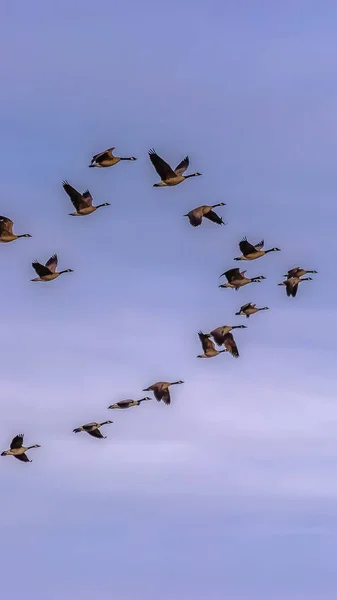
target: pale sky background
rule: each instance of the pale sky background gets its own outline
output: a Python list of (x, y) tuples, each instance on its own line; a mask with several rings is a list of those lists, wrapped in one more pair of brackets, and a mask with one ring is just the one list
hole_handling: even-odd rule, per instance
[[(14, 435), (24, 431), (26, 443), (43, 446), (30, 452), (33, 464), (23, 464), (10, 457), (0, 459), (1, 589), (4, 598), (18, 591), (27, 600), (71, 600), (75, 598), (110, 600), (336, 600), (337, 507), (336, 286), (334, 280), (337, 207), (337, 6), (332, 2), (295, 1), (163, 2), (18, 1), (1, 6), (0, 180), (0, 213), (13, 219), (16, 232), (34, 236), (1, 247), (1, 450), (6, 449)], [(266, 275), (266, 281), (237, 291), (218, 289), (220, 273), (233, 266), (241, 236), (255, 242), (264, 237), (266, 247), (278, 246), (283, 250), (247, 265), (248, 275)], [(201, 361), (197, 330), (207, 331), (224, 323), (249, 325), (235, 334), (241, 355), (238, 361), (227, 355)], [(204, 174), (170, 190), (151, 187), (159, 179), (146, 154), (151, 146), (174, 166), (188, 153), (192, 171)], [(186, 383), (172, 388), (171, 407), (152, 401), (124, 412), (107, 411), (108, 404), (127, 397), (142, 397), (142, 388), (162, 379)], [(89, 187), (96, 203), (111, 202), (111, 206), (81, 220), (67, 216), (72, 207), (61, 186), (63, 178), (82, 191)], [(194, 230), (182, 215), (199, 204), (227, 202), (219, 211), (229, 225), (221, 228), (209, 222)], [(45, 261), (57, 251), (60, 267), (75, 270), (48, 285), (31, 283), (33, 259)], [(287, 269), (298, 265), (319, 271), (314, 281), (302, 284), (294, 300), (278, 285)], [(92, 154), (116, 145), (116, 154), (139, 158), (106, 170), (88, 169)], [(71, 430), (84, 422), (114, 420), (104, 431), (108, 439), (98, 440)], [(233, 315), (248, 300), (272, 309), (247, 319)]]

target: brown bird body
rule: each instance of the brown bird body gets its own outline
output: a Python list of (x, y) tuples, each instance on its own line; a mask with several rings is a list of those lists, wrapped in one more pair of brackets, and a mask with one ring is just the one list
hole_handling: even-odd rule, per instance
[(59, 272), (56, 272), (56, 268), (58, 263), (58, 258), (56, 254), (55, 254), (43, 265), (37, 261), (32, 262), (32, 266), (36, 272), (38, 276), (30, 281), (39, 281), (48, 282), (53, 280), (57, 278), (63, 273), (74, 272), (70, 269), (63, 270)]
[(248, 318), (250, 317), (249, 316), (263, 310), (269, 310), (269, 308), (267, 307), (262, 307), (260, 308), (256, 307), (256, 304), (248, 303), (241, 307), (239, 312), (235, 313), (237, 315), (244, 315)]
[(129, 408), (135, 406), (139, 406), (143, 401), (147, 401), (152, 399), (148, 397), (144, 397), (144, 398), (138, 400), (134, 400), (130, 399), (120, 401), (113, 404), (108, 407), (110, 409), (124, 409)]
[(189, 159), (187, 155), (177, 166), (174, 170), (152, 149), (149, 152), (149, 157), (154, 167), (161, 179), (159, 183), (154, 184), (153, 187), (173, 186), (177, 185), (181, 183), (186, 179), (197, 176), (201, 175), (200, 173), (196, 173), (184, 176), (183, 174), (187, 169), (189, 165)]
[(295, 297), (297, 294), (299, 282), (300, 283), (304, 281), (311, 280), (313, 279), (310, 277), (303, 278), (295, 277), (291, 277), (287, 279), (287, 280), (280, 283), (278, 285), (287, 287), (286, 288), (286, 292), (288, 297)]
[(42, 446), (37, 444), (27, 447), (23, 447), (23, 441), (24, 435), (20, 434), (15, 436), (12, 441), (10, 445), (10, 449), (2, 452), (1, 456), (11, 455), (23, 462), (32, 462), (26, 454), (26, 451), (34, 448), (38, 448)]
[(254, 245), (248, 242), (246, 238), (244, 238), (239, 242), (239, 247), (242, 253), (242, 256), (233, 259), (237, 261), (244, 260), (254, 260), (265, 255), (265, 254), (276, 251), (280, 251), (280, 249), (275, 247), (267, 250), (263, 250), (264, 240)]
[(226, 223), (212, 210), (216, 207), (225, 205), (225, 203), (220, 203), (213, 205), (204, 205), (197, 207), (186, 214), (184, 216), (188, 217), (190, 224), (194, 227), (201, 225), (203, 217), (211, 221), (221, 225)]
[(242, 328), (246, 328), (246, 326), (242, 325), (233, 326), (223, 325), (224, 326), (220, 326), (215, 329), (211, 331), (209, 335), (212, 336), (215, 341), (217, 345), (221, 346), (224, 342), (225, 338), (225, 336), (229, 333), (234, 329)]
[(153, 391), (155, 397), (158, 402), (162, 400), (168, 406), (171, 402), (170, 393), (168, 388), (173, 385), (181, 384), (185, 383), (180, 380), (175, 382), (157, 382), (151, 385), (147, 388), (142, 391)]
[(113, 153), (116, 147), (112, 147), (104, 151), (93, 156), (91, 163), (88, 167), (97, 167), (101, 168), (110, 167), (115, 165), (121, 161), (133, 161), (138, 160), (134, 157), (126, 157), (128, 158), (114, 156)]
[(293, 277), (302, 277), (307, 274), (309, 273), (312, 274), (317, 274), (317, 271), (313, 270), (306, 270), (299, 267), (296, 267), (291, 269), (283, 276), (288, 278), (289, 279)]
[(15, 240), (21, 238), (30, 238), (32, 237), (29, 233), (19, 235), (13, 234), (13, 221), (7, 217), (3, 216), (0, 216), (0, 243), (7, 243)]
[(99, 423), (95, 422), (91, 422), (74, 429), (73, 432), (77, 433), (83, 431), (96, 438), (104, 439), (107, 437), (102, 435), (99, 428), (104, 425), (113, 423), (112, 421), (108, 420), (107, 421)]
[(226, 350), (216, 350), (215, 347), (214, 343), (208, 338), (210, 338), (210, 334), (205, 334), (200, 331), (198, 334), (202, 347), (204, 353), (197, 356), (199, 358), (211, 358), (216, 356), (222, 353), (226, 352)]
[(227, 283), (218, 286), (222, 288), (227, 288), (238, 289), (250, 283), (255, 282), (259, 282), (266, 278), (263, 276), (258, 276), (253, 278), (249, 278), (245, 277), (246, 270), (241, 272), (238, 268), (233, 268), (223, 273), (220, 277), (225, 276), (227, 279)]
[(70, 216), (85, 216), (91, 214), (101, 207), (108, 206), (111, 204), (105, 203), (94, 206), (92, 204), (93, 198), (89, 190), (84, 191), (82, 195), (73, 187), (66, 181), (63, 182), (63, 187), (65, 191), (69, 197), (77, 212), (70, 213)]

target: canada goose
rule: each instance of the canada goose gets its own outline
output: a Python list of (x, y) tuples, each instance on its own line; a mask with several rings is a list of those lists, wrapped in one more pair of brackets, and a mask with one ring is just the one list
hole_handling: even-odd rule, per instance
[(121, 161), (133, 161), (138, 160), (134, 157), (117, 157), (113, 155), (113, 150), (115, 150), (115, 147), (112, 147), (98, 154), (94, 155), (89, 166), (90, 167), (99, 167), (101, 168), (114, 166)]
[(124, 409), (135, 406), (139, 406), (143, 401), (147, 401), (152, 399), (149, 397), (144, 397), (144, 398), (137, 400), (128, 399), (117, 402), (109, 406), (108, 409)]
[(247, 303), (240, 308), (240, 311), (235, 313), (235, 315), (245, 315), (247, 319), (251, 315), (257, 312), (265, 310), (269, 310), (269, 307), (265, 307), (257, 308), (256, 305), (257, 304)]
[(226, 350), (216, 350), (215, 347), (214, 343), (209, 339), (210, 335), (211, 334), (205, 334), (200, 331), (198, 334), (204, 353), (200, 355), (196, 356), (199, 358), (209, 358), (217, 356), (218, 354), (226, 352)]
[(289, 278), (288, 279), (292, 277), (302, 277), (307, 274), (309, 273), (312, 274), (317, 274), (317, 271), (315, 270), (306, 270), (299, 267), (297, 267), (289, 270), (284, 276), (285, 277)]
[(278, 284), (278, 285), (282, 286), (286, 286), (286, 292), (288, 297), (293, 296), (291, 297), (295, 297), (297, 293), (298, 288), (298, 284), (302, 282), (303, 281), (312, 280), (312, 278), (310, 277), (303, 278), (295, 277), (290, 277), (285, 281)]
[(5, 243), (13, 241), (19, 238), (23, 238), (24, 237), (29, 238), (33, 237), (29, 234), (14, 235), (13, 231), (13, 221), (5, 216), (0, 216), (0, 242)]
[(107, 421), (100, 423), (95, 422), (91, 422), (74, 429), (73, 432), (77, 433), (83, 431), (96, 438), (105, 439), (106, 437), (107, 436), (103, 436), (99, 429), (102, 425), (114, 423), (112, 421), (108, 420)]
[(243, 260), (254, 260), (265, 255), (270, 252), (276, 251), (280, 251), (280, 249), (276, 247), (266, 250), (262, 250), (264, 244), (264, 240), (255, 245), (253, 245), (248, 242), (246, 236), (239, 242), (239, 247), (243, 256), (234, 258), (234, 260), (238, 261)]
[(204, 217), (215, 223), (220, 224), (220, 225), (225, 224), (222, 218), (219, 217), (212, 209), (219, 206), (224, 206), (226, 203), (220, 203), (213, 205), (206, 205), (200, 206), (190, 211), (186, 214), (184, 216), (188, 217), (190, 224), (194, 227), (201, 225), (203, 216)]
[(183, 381), (180, 380), (175, 382), (157, 382), (142, 391), (153, 391), (155, 397), (158, 402), (162, 400), (166, 405), (170, 405), (171, 401), (169, 389), (168, 388), (173, 385), (179, 384), (183, 384)]
[(56, 272), (56, 268), (58, 263), (58, 259), (56, 253), (46, 262), (45, 266), (36, 261), (32, 262), (32, 265), (38, 276), (30, 281), (42, 281), (46, 282), (51, 281), (55, 279), (60, 275), (64, 273), (73, 272), (73, 270), (69, 269), (63, 270), (59, 272)]
[(109, 203), (105, 203), (95, 206), (92, 205), (93, 199), (91, 194), (88, 189), (81, 194), (66, 181), (63, 181), (63, 188), (70, 198), (70, 199), (77, 212), (69, 213), (70, 216), (83, 216), (88, 215), (96, 211), (98, 208), (111, 205)]
[(225, 337), (231, 330), (239, 328), (248, 328), (245, 326), (241, 325), (233, 326), (223, 325), (211, 331), (209, 335), (211, 335), (214, 339), (216, 343), (217, 344), (221, 346), (224, 342)]
[(259, 276), (251, 278), (245, 277), (246, 270), (241, 272), (238, 268), (233, 268), (223, 273), (220, 277), (224, 275), (227, 279), (227, 283), (219, 285), (220, 288), (227, 288), (238, 289), (243, 286), (253, 282), (259, 282), (264, 279), (267, 279), (263, 276)]
[(24, 434), (19, 434), (13, 438), (10, 445), (10, 449), (2, 452), (1, 456), (11, 455), (23, 462), (32, 462), (25, 453), (29, 449), (42, 447), (37, 444), (27, 447), (23, 447), (23, 442)]
[(148, 154), (152, 163), (154, 167), (161, 179), (159, 183), (154, 184), (153, 187), (174, 186), (181, 183), (186, 179), (197, 176), (200, 176), (201, 174), (197, 172), (196, 173), (184, 176), (183, 174), (187, 169), (189, 165), (189, 159), (187, 155), (177, 166), (174, 171), (161, 157), (159, 157), (155, 151), (156, 150), (151, 149)]

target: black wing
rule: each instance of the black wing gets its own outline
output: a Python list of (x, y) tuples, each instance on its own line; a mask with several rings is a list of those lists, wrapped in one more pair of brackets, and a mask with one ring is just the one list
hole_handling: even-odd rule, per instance
[(176, 174), (172, 169), (161, 157), (160, 158), (152, 148), (149, 152), (149, 157), (155, 169), (162, 180), (164, 180), (176, 177)]
[(66, 181), (64, 181), (62, 185), (65, 191), (68, 195), (73, 205), (77, 211), (80, 209), (83, 203), (83, 198), (81, 194), (73, 187)]
[(239, 268), (234, 268), (225, 272), (224, 274), (228, 281), (230, 283), (235, 280), (239, 280), (243, 278), (242, 276)]
[(252, 306), (252, 303), (250, 302), (246, 304), (241, 307), (240, 311), (243, 311)]
[(222, 345), (224, 340), (224, 336), (219, 329), (217, 329), (210, 332), (210, 333), (213, 337), (217, 345), (221, 346)]
[(236, 358), (239, 357), (239, 354), (237, 346), (233, 336), (231, 333), (227, 333), (224, 337), (224, 341), (223, 342), (226, 349), (232, 356)]
[(91, 161), (91, 165), (92, 164), (95, 162), (102, 162), (102, 161), (107, 159), (112, 158), (113, 153), (112, 155), (113, 150), (115, 150), (115, 147), (113, 147), (95, 155), (94, 155)]
[(25, 453), (18, 455), (14, 455), (15, 458), (23, 462), (31, 462), (30, 460)]
[(244, 238), (240, 241), (239, 246), (239, 247), (241, 251), (244, 256), (250, 254), (252, 254), (256, 252), (256, 250), (254, 246), (248, 242), (246, 238)]
[(292, 279), (288, 279), (286, 282), (286, 286), (287, 296), (290, 297), (290, 296), (295, 297), (297, 293), (298, 287), (298, 283), (294, 283)]
[(22, 447), (24, 435), (22, 434), (18, 434), (18, 435), (14, 437), (10, 445), (10, 449), (17, 449)]
[(87, 431), (88, 434), (96, 438), (102, 438), (104, 437), (100, 431), (99, 429), (95, 429), (91, 431)]
[(202, 221), (202, 216), (196, 216), (194, 212), (192, 210), (191, 213), (188, 213), (188, 216), (190, 224), (194, 227), (201, 225)]
[(225, 223), (224, 222), (223, 219), (216, 214), (213, 210), (212, 210), (205, 214), (204, 213), (204, 217), (215, 223), (220, 224), (220, 225)]
[(39, 277), (44, 277), (42, 276), (50, 275), (51, 273), (50, 269), (44, 265), (43, 265), (36, 261), (34, 261), (33, 263), (32, 261), (32, 266), (36, 272)]
[(174, 171), (177, 176), (182, 175), (187, 169), (189, 165), (189, 158), (187, 155), (177, 166)]

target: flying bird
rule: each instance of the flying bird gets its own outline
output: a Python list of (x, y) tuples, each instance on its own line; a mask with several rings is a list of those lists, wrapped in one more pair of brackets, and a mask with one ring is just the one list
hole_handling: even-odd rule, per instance
[(233, 268), (223, 273), (220, 277), (225, 276), (228, 282), (219, 286), (221, 288), (227, 288), (238, 289), (250, 283), (255, 282), (262, 282), (260, 281), (266, 278), (263, 276), (259, 276), (251, 278), (245, 277), (246, 270), (241, 272), (238, 268)]
[(297, 293), (298, 289), (298, 284), (304, 281), (312, 280), (312, 278), (310, 277), (303, 278), (295, 277), (291, 277), (284, 281), (278, 284), (280, 286), (285, 286), (286, 288), (286, 292), (288, 297), (295, 297)]
[(276, 247), (267, 250), (263, 250), (264, 240), (254, 245), (253, 245), (247, 241), (247, 238), (243, 238), (239, 243), (239, 247), (242, 253), (242, 256), (233, 259), (237, 261), (244, 260), (254, 260), (265, 255), (266, 254), (271, 252), (280, 251), (280, 249)]
[(194, 227), (201, 225), (203, 217), (211, 221), (220, 225), (225, 224), (222, 218), (217, 215), (213, 210), (215, 208), (219, 206), (224, 206), (226, 203), (220, 203), (213, 205), (203, 205), (196, 208), (190, 211), (186, 214), (184, 216), (188, 217), (190, 224)]
[(0, 242), (7, 243), (15, 240), (21, 238), (30, 238), (32, 237), (29, 233), (19, 235), (13, 234), (13, 221), (5, 216), (0, 216)]
[(204, 353), (197, 356), (199, 358), (209, 358), (217, 356), (218, 354), (226, 352), (226, 350), (216, 350), (215, 347), (214, 343), (208, 338), (210, 338), (210, 334), (205, 334), (200, 331), (198, 334), (202, 347)]
[(134, 400), (130, 399), (120, 401), (113, 404), (108, 407), (110, 409), (124, 409), (129, 408), (135, 406), (139, 406), (142, 402), (147, 401), (152, 399), (149, 397), (145, 397), (143, 398), (138, 400)]
[(94, 155), (89, 166), (90, 167), (97, 167), (101, 168), (114, 166), (121, 161), (133, 161), (138, 160), (134, 157), (118, 157), (113, 155), (113, 151), (115, 150), (115, 147), (112, 147), (98, 154)]
[(93, 201), (93, 198), (89, 190), (84, 191), (83, 194), (80, 193), (65, 180), (62, 185), (65, 191), (69, 197), (77, 212), (70, 213), (69, 212), (70, 216), (83, 216), (91, 214), (101, 207), (110, 206), (110, 203), (105, 203), (94, 206), (92, 205)]
[(168, 388), (173, 385), (183, 384), (183, 381), (180, 380), (175, 382), (157, 382), (151, 385), (147, 388), (142, 391), (153, 391), (155, 397), (158, 402), (163, 401), (166, 405), (170, 405), (171, 401), (169, 389)]
[(107, 421), (99, 423), (95, 422), (91, 422), (74, 429), (73, 432), (76, 433), (83, 431), (87, 433), (91, 436), (97, 438), (104, 439), (107, 437), (102, 435), (99, 428), (106, 424), (110, 424), (114, 422), (108, 420)]
[(189, 159), (187, 155), (177, 166), (174, 171), (156, 152), (152, 148), (149, 152), (149, 157), (154, 167), (161, 179), (159, 183), (154, 184), (153, 187), (172, 186), (177, 185), (181, 183), (186, 179), (193, 177), (200, 176), (201, 174), (197, 172), (189, 175), (184, 176), (183, 174), (187, 169), (189, 165)]
[(23, 462), (31, 462), (33, 461), (26, 456), (26, 451), (35, 448), (42, 447), (37, 444), (31, 446), (25, 447), (23, 445), (24, 434), (17, 434), (12, 440), (9, 450), (6, 450), (1, 453), (1, 456), (11, 455)]
[(58, 259), (56, 254), (55, 254), (43, 265), (36, 261), (32, 262), (32, 265), (38, 276), (30, 281), (42, 281), (47, 282), (51, 281), (55, 279), (64, 273), (73, 272), (73, 269), (68, 269), (60, 271), (61, 272), (56, 272), (57, 265), (58, 263)]
[(260, 308), (256, 307), (256, 304), (253, 304), (249, 302), (250, 303), (244, 304), (246, 305), (241, 306), (240, 311), (239, 311), (234, 314), (239, 315), (245, 315), (247, 319), (248, 318), (253, 314), (257, 312), (265, 310), (269, 310), (269, 307), (262, 307)]
[(299, 267), (296, 267), (291, 269), (283, 276), (285, 277), (289, 278), (287, 279), (294, 277), (302, 277), (305, 275), (309, 273), (312, 274), (317, 274), (317, 271), (315, 270), (306, 270)]
[(234, 329), (243, 328), (247, 328), (246, 326), (242, 325), (233, 326), (223, 325), (224, 326), (220, 326), (213, 330), (208, 335), (212, 336), (216, 343), (216, 344), (220, 346), (223, 345), (227, 334), (231, 332)]

